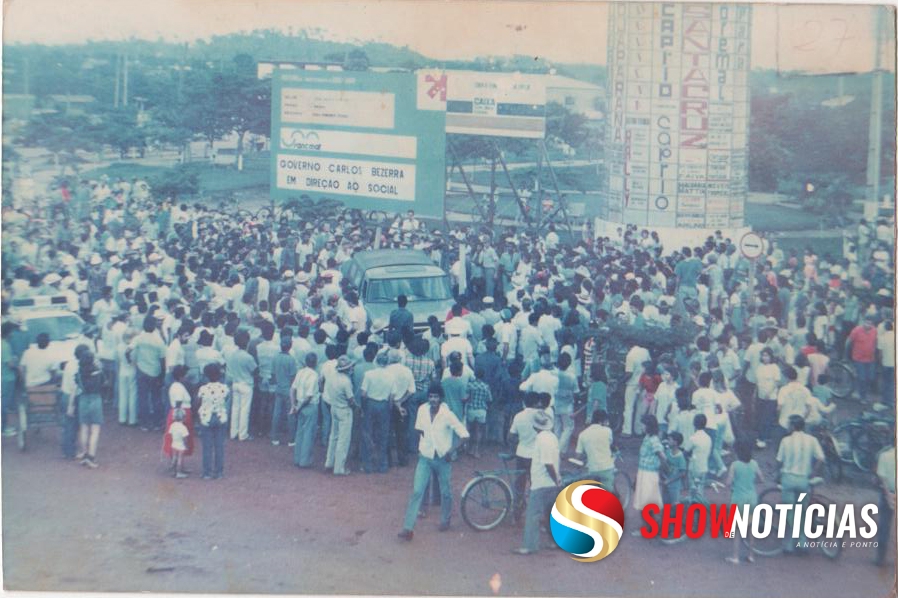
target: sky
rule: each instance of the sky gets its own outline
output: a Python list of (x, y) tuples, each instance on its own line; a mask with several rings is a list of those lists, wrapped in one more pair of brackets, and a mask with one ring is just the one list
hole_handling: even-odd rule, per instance
[[(213, 0), (4, 0), (4, 43), (79, 43), (90, 39), (121, 40), (135, 38), (187, 41), (236, 31), (269, 28), (318, 28), (317, 37), (338, 41), (380, 41), (408, 47), (436, 60), (469, 59), (479, 56), (527, 55), (540, 56), (552, 62), (579, 62), (606, 64), (607, 2), (502, 0)], [(877, 9), (864, 4), (783, 5), (757, 4), (752, 7), (752, 67), (817, 72), (865, 71), (872, 68), (875, 44), (873, 24)], [(878, 13), (887, 17), (884, 36), (890, 43), (881, 47), (886, 67), (894, 70), (894, 14), (889, 7)]]

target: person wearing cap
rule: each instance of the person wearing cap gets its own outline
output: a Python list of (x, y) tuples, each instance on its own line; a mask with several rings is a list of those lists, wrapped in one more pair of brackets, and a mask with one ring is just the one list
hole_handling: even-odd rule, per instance
[(298, 371), (291, 386), (291, 415), (296, 414), (297, 419), (296, 434), (294, 438), (294, 449), (293, 462), (296, 467), (307, 468), (312, 466), (313, 447), (317, 428), (318, 414), (318, 405), (320, 398), (319, 378), (316, 368), (319, 359), (315, 353), (311, 352), (305, 355), (305, 366)]
[(349, 376), (354, 364), (347, 356), (342, 355), (337, 360), (334, 372), (330, 372), (324, 380), (322, 398), (327, 400), (330, 405), (331, 427), (325, 463), (325, 469), (333, 469), (334, 475), (349, 475), (346, 464), (352, 434), (353, 416), (353, 410), (356, 406), (353, 389), (352, 382)]
[(544, 411), (538, 411), (532, 415), (532, 426), (536, 434), (530, 471), (530, 488), (526, 510), (522, 547), (514, 550), (515, 554), (528, 555), (539, 551), (539, 543), (540, 529), (557, 495), (561, 484), (560, 465), (560, 456), (558, 440), (552, 431), (553, 421)]
[(480, 311), (480, 315), (483, 319), (483, 323), (494, 326), (501, 321), (500, 313), (496, 310), (495, 299), (491, 296), (486, 296), (481, 300), (482, 310)]
[(500, 355), (507, 365), (515, 360), (517, 352), (517, 343), (518, 331), (512, 320), (512, 313), (510, 309), (506, 308), (500, 312), (501, 322), (495, 325), (495, 331), (496, 339), (499, 344), (498, 350)]
[(469, 367), (473, 366), (474, 359), (473, 352), (473, 348), (466, 336), (467, 332), (470, 328), (469, 324), (461, 317), (455, 317), (447, 322), (445, 326), (446, 333), (449, 337), (443, 344), (440, 350), (444, 368), (448, 367), (448, 356), (455, 351), (461, 354), (465, 362)]
[(369, 448), (363, 452), (363, 468), (366, 473), (385, 473), (389, 470), (388, 459), (389, 437), (391, 423), (390, 419), (391, 399), (393, 395), (393, 381), (387, 368), (389, 364), (389, 356), (387, 351), (379, 353), (376, 358), (377, 367), (365, 373), (360, 389)]
[(435, 475), (439, 482), (441, 497), (441, 517), (438, 531), (446, 531), (450, 528), (452, 507), (452, 494), (451, 471), (452, 456), (458, 447), (453, 440), (457, 437), (463, 443), (470, 437), (467, 429), (451, 410), (442, 402), (443, 392), (439, 384), (434, 382), (428, 389), (428, 402), (419, 406), (415, 419), (415, 428), (419, 435), (418, 451), (419, 455), (414, 475), (413, 490), (406, 510), (403, 528), (398, 535), (403, 540), (410, 541), (413, 537), (413, 531), (420, 509), (424, 494), (430, 483), (431, 476)]

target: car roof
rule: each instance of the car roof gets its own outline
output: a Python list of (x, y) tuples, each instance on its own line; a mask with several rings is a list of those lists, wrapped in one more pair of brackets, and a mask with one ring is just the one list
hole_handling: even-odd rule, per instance
[(29, 310), (13, 313), (14, 317), (20, 320), (27, 320), (47, 318), (70, 317), (74, 317), (80, 320), (81, 319), (79, 315), (70, 311), (64, 310)]
[(411, 278), (428, 277), (445, 276), (445, 272), (431, 263), (423, 266), (417, 264), (390, 266), (382, 266), (374, 267), (366, 271), (367, 275), (369, 279), (388, 279)]
[(434, 266), (433, 262), (423, 251), (408, 249), (382, 249), (380, 250), (368, 250), (355, 253), (352, 259), (355, 260), (363, 271), (376, 267), (406, 265), (423, 265)]

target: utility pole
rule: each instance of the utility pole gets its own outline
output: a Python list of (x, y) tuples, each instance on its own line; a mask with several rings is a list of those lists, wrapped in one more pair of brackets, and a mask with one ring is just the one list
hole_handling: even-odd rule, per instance
[(120, 98), (119, 94), (121, 82), (121, 55), (116, 53), (115, 62), (115, 78), (114, 101), (114, 108), (118, 109)]
[(882, 106), (883, 84), (883, 72), (881, 67), (883, 18), (882, 9), (874, 6), (874, 70), (872, 74), (871, 91), (871, 98), (866, 179), (867, 187), (867, 200), (879, 203), (881, 158)]
[(126, 52), (123, 57), (123, 89), (122, 94), (123, 98), (122, 105), (126, 107), (128, 106), (128, 56)]

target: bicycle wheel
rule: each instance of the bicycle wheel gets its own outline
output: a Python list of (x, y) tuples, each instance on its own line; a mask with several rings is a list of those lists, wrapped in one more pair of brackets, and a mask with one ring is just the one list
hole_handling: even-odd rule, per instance
[(512, 490), (505, 481), (497, 476), (488, 475), (472, 479), (465, 487), (462, 492), (460, 509), (463, 520), (476, 531), (487, 531), (499, 526), (511, 510), (512, 504)]
[(837, 425), (830, 433), (836, 452), (839, 456), (842, 462), (852, 462), (852, 447), (855, 436), (860, 432), (862, 428), (859, 424), (852, 422)]
[(629, 475), (622, 471), (619, 470), (615, 472), (613, 492), (620, 502), (625, 511), (629, 506), (632, 498), (633, 486)]
[(661, 542), (666, 545), (671, 545), (683, 542), (688, 538), (687, 534), (688, 530), (697, 530), (702, 528), (699, 524), (701, 516), (697, 510), (693, 510), (690, 515), (689, 509), (694, 505), (700, 503), (692, 502), (683, 503), (684, 515), (683, 527), (679, 536), (673, 536), (674, 530), (673, 525), (668, 529), (669, 537), (659, 536)]
[(852, 448), (852, 460), (858, 468), (865, 472), (871, 472), (876, 467), (877, 455), (882, 446), (881, 442), (876, 434), (871, 430), (867, 428), (863, 428), (853, 437)]
[[(781, 554), (783, 550), (783, 540), (777, 537), (780, 515), (774, 506), (783, 502), (781, 490), (777, 486), (766, 490), (760, 495), (758, 504), (771, 505), (772, 513), (768, 515), (762, 512), (755, 511), (760, 519), (757, 523), (757, 529), (762, 530), (768, 529), (766, 517), (771, 517), (770, 528), (770, 532), (766, 538), (756, 538), (751, 546), (751, 550), (757, 554), (763, 556), (775, 556)], [(742, 541), (748, 545), (748, 539), (746, 538)], [(751, 521), (753, 529), (755, 526), (755, 522)]]
[[(824, 510), (822, 515), (814, 515), (813, 520), (814, 527), (821, 526), (825, 530), (827, 522), (826, 519), (826, 514), (828, 507), (833, 501), (822, 495), (813, 495), (810, 501), (811, 504), (819, 504), (823, 506)], [(822, 545), (820, 549), (828, 558), (833, 559), (837, 558), (840, 554), (841, 550), (841, 541), (828, 541), (821, 538)]]
[(833, 396), (840, 399), (853, 400), (857, 400), (853, 392), (855, 385), (855, 374), (853, 369), (849, 364), (842, 362), (829, 363), (827, 371), (831, 380), (829, 384), (833, 392)]
[(820, 443), (824, 453), (826, 461), (825, 476), (827, 483), (837, 483), (841, 482), (843, 473), (842, 470), (842, 458), (837, 446), (835, 438), (828, 432), (822, 432), (819, 437)]

